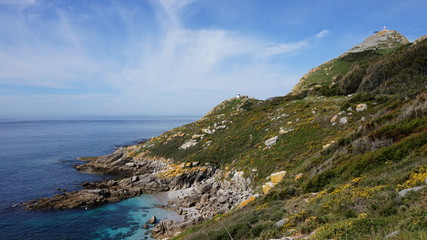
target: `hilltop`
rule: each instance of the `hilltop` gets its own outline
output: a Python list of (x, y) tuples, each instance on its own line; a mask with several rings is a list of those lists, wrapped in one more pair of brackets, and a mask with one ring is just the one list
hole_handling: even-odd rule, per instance
[(28, 208), (72, 208), (115, 201), (145, 193), (160, 191), (175, 191), (177, 198), (171, 198), (169, 204), (185, 216), (183, 222), (161, 221), (152, 229), (155, 236), (176, 239), (406, 239), (427, 239), (427, 120), (427, 40), (423, 38), (413, 43), (394, 31), (378, 33), (340, 56), (310, 71), (288, 95), (268, 99), (264, 101), (244, 96), (224, 101), (198, 121), (168, 131), (143, 143), (121, 148), (111, 155), (94, 158), (77, 168), (83, 171), (117, 174), (122, 178), (86, 185), (87, 190), (65, 194), (49, 199), (42, 199), (28, 205)]
[(356, 92), (387, 93), (392, 93), (398, 88), (404, 86), (403, 82), (407, 80), (405, 74), (409, 71), (416, 71), (411, 73), (412, 81), (408, 81), (415, 86), (409, 86), (406, 91), (424, 86), (423, 79), (416, 82), (414, 74), (419, 74), (421, 78), (425, 77), (423, 67), (425, 59), (419, 51), (423, 51), (423, 49), (416, 46), (425, 36), (419, 38), (412, 44), (401, 34), (395, 31), (386, 30), (382, 30), (369, 37), (363, 42), (355, 46), (340, 56), (317, 67), (309, 71), (292, 90), (292, 94), (296, 94), (309, 91), (322, 95), (346, 94)]
[(406, 44), (410, 43), (406, 37), (394, 30), (387, 30), (384, 26), (384, 29), (380, 31), (375, 32), (375, 34), (369, 37), (360, 44), (357, 45), (350, 49), (347, 53), (361, 52), (369, 50), (373, 50), (388, 49), (400, 47)]

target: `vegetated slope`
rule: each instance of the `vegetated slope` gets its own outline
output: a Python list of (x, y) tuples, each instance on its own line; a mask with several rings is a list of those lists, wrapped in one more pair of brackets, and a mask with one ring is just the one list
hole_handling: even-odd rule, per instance
[[(244, 171), (247, 175), (255, 173), (254, 186), (261, 194), (261, 186), (272, 172), (287, 170), (286, 178), (264, 196), (260, 197), (244, 208), (232, 211), (189, 229), (175, 239), (231, 239), (264, 239), (307, 236), (312, 239), (383, 239), (387, 236), (391, 239), (427, 239), (427, 189), (422, 187), (426, 185), (427, 171), (427, 86), (426, 72), (427, 62), (427, 39), (416, 44), (408, 44), (395, 49), (349, 53), (320, 67), (303, 80), (300, 89), (291, 94), (262, 101), (246, 97), (231, 99), (223, 102), (200, 120), (167, 132), (140, 146), (154, 155), (173, 159), (178, 162), (198, 162), (231, 171)], [(416, 191), (409, 191), (406, 195), (400, 191), (420, 186)], [(329, 74), (333, 69), (340, 76), (334, 77)], [(307, 83), (316, 81), (316, 86)]]
[(359, 52), (354, 52), (350, 51), (337, 58), (319, 66), (313, 69), (303, 77), (293, 90), (294, 94), (303, 92), (307, 92), (325, 95), (347, 94), (357, 92), (363, 92), (393, 94), (397, 92), (402, 93), (412, 93), (420, 88), (425, 87), (425, 83), (427, 79), (427, 67), (425, 63), (427, 58), (427, 51), (425, 45), (425, 41), (416, 42), (416, 44), (407, 44), (400, 47), (396, 47), (402, 42), (392, 43), (386, 40), (386, 43), (377, 42), (381, 45), (385, 44), (393, 47), (372, 49), (372, 46), (365, 51)]

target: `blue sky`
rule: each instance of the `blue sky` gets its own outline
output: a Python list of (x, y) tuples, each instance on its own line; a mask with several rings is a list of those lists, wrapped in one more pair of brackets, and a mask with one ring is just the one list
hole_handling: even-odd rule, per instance
[(0, 0), (0, 114), (5, 115), (99, 114), (118, 115), (122, 114), (175, 115), (202, 115), (222, 101), (235, 96), (236, 92), (261, 99), (283, 95), (289, 92), (303, 74), (322, 63), (338, 56), (384, 26), (402, 33), (411, 41), (427, 33), (426, 0), (310, 0), (75, 0)]

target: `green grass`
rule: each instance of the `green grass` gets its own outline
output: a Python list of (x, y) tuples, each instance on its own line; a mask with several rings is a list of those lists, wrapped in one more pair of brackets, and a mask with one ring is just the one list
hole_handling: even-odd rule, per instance
[(83, 161), (92, 161), (97, 159), (99, 157), (79, 157), (78, 160)]
[[(236, 210), (185, 230), (181, 236), (173, 239), (229, 239), (230, 235), (235, 239), (268, 239), (317, 232), (311, 239), (383, 239), (392, 232), (399, 231), (393, 239), (425, 239), (427, 226), (427, 190), (411, 193), (403, 199), (397, 198), (397, 193), (414, 172), (427, 164), (427, 119), (425, 105), (426, 91), (420, 84), (425, 84), (425, 56), (427, 41), (417, 46), (405, 46), (395, 49), (349, 54), (322, 65), (304, 79), (300, 85), (303, 89), (315, 88), (296, 95), (289, 95), (261, 101), (244, 97), (225, 101), (200, 120), (172, 130), (142, 145), (138, 152), (145, 151), (153, 156), (162, 156), (180, 162), (198, 162), (224, 169), (244, 171), (249, 175), (254, 174), (253, 187), (260, 192), (260, 187), (272, 172), (284, 170), (288, 172), (283, 182), (274, 187), (270, 192), (245, 208)], [(348, 124), (331, 124), (330, 119), (341, 112), (340, 117), (347, 116)], [(197, 139), (198, 144), (185, 150), (179, 149), (182, 144), (192, 138)], [(270, 148), (266, 148), (264, 141), (278, 135), (278, 142)], [(274, 223), (283, 218), (289, 218), (286, 226), (274, 228)], [(362, 112), (355, 112), (355, 106), (361, 103), (368, 104), (368, 109)], [(218, 129), (212, 134), (203, 133), (202, 129), (211, 129), (224, 124), (226, 129)], [(293, 179), (297, 173), (304, 173), (300, 180)], [(287, 133), (279, 134), (280, 129), (288, 129)], [(347, 97), (348, 89), (356, 93)], [(336, 141), (328, 148), (324, 149), (324, 145)], [(204, 135), (202, 139), (196, 135)]]

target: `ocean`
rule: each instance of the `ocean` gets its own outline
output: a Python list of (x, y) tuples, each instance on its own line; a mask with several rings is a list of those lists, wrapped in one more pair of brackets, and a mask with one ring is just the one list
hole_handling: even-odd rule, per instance
[(70, 191), (82, 189), (81, 184), (86, 181), (96, 181), (108, 178), (109, 176), (81, 173), (73, 168), (73, 164), (82, 164), (78, 157), (106, 155), (113, 152), (114, 148), (121, 145), (128, 145), (156, 136), (169, 129), (194, 121), (198, 117), (171, 116), (15, 116), (0, 117), (0, 239), (98, 239), (151, 239), (146, 230), (141, 228), (145, 221), (153, 215), (161, 219), (174, 215), (174, 213), (157, 207), (158, 202), (149, 195), (145, 195), (88, 209), (58, 210), (26, 211), (16, 204), (43, 197), (50, 197), (61, 192), (56, 189), (61, 188)]

